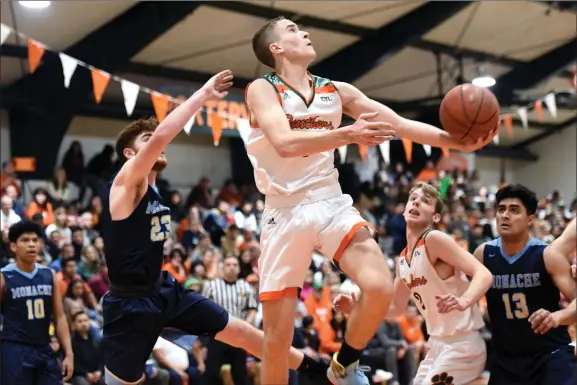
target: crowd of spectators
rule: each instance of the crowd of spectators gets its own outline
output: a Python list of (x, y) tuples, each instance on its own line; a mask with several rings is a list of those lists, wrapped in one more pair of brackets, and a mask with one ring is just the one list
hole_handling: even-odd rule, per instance
[[(56, 271), (73, 335), (72, 340), (75, 357), (74, 385), (102, 384), (102, 356), (100, 348), (102, 317), (99, 303), (109, 286), (104, 246), (100, 231), (103, 186), (115, 171), (112, 148), (108, 145), (85, 165), (81, 144), (74, 141), (52, 179), (33, 190), (29, 203), (21, 200), (23, 185), (9, 162), (3, 165), (1, 177), (0, 267), (12, 262), (7, 241), (8, 228), (23, 218), (30, 218), (45, 229), (38, 255), (38, 261)], [(214, 294), (219, 283), (242, 285), (241, 295), (247, 299), (228, 305), (230, 312), (260, 327), (262, 323), (261, 306), (258, 301), (258, 265), (263, 199), (253, 185), (237, 186), (228, 180), (220, 189), (214, 189), (209, 178), (203, 177), (184, 197), (165, 180), (158, 179), (159, 192), (172, 211), (171, 237), (165, 243), (165, 262), (163, 268), (187, 288), (200, 292), (218, 302), (226, 302)], [(493, 201), (497, 186), (482, 186), (475, 172), (439, 170), (431, 162), (415, 176), (399, 163), (391, 167), (382, 163), (371, 178), (361, 182), (358, 176), (347, 181), (347, 190), (354, 191), (355, 205), (363, 217), (378, 229), (379, 242), (391, 271), (406, 241), (403, 213), (408, 194), (415, 181), (430, 181), (438, 186), (448, 206), (437, 229), (452, 235), (462, 247), (472, 252), (479, 244), (497, 236)], [(154, 347), (146, 371), (148, 384), (172, 385), (206, 383), (212, 385), (219, 380), (226, 384), (260, 384), (258, 360), (243, 353), (239, 354), (204, 340), (171, 339), (169, 335), (162, 335)], [(340, 349), (347, 327), (347, 317), (332, 308), (332, 300), (337, 294), (356, 292), (358, 288), (321, 255), (315, 254), (305, 280), (296, 311), (294, 346), (310, 354), (318, 354), (327, 359)], [(385, 321), (363, 353), (362, 362), (370, 366), (373, 383), (408, 384), (427, 351), (426, 329), (416, 307), (410, 303), (404, 315), (395, 321)], [(570, 219), (576, 216), (577, 201), (564, 201), (557, 191), (540, 200), (536, 221), (532, 228), (532, 235), (549, 242), (559, 236)], [(487, 341), (491, 340), (490, 322), (482, 333)], [(58, 341), (53, 337), (52, 349), (59, 353)], [(294, 372), (290, 380), (299, 383)]]

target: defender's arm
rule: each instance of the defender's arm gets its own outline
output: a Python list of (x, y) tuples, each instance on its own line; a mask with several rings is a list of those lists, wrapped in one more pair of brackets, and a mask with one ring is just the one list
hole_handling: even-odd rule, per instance
[[(256, 79), (247, 89), (246, 101), (261, 130), (280, 156), (284, 158), (305, 156), (326, 151), (331, 151), (344, 145), (355, 143), (356, 138), (351, 125), (328, 131), (292, 131), (289, 124), (285, 113), (278, 101), (278, 95), (275, 89), (264, 79)], [(386, 140), (392, 139), (390, 129), (374, 129), (374, 144), (378, 144)], [(367, 123), (377, 128), (377, 122)]]
[(410, 119), (403, 118), (388, 107), (376, 101), (371, 99), (351, 84), (340, 82), (334, 82), (343, 100), (343, 112), (347, 115), (355, 119), (361, 114), (370, 111), (377, 111), (379, 114), (377, 119), (390, 123), (398, 136), (422, 144), (427, 144), (436, 147), (441, 147), (463, 151), (470, 152), (474, 151), (489, 143), (492, 139), (493, 135), (489, 135), (480, 142), (473, 145), (466, 145), (457, 141), (447, 132), (431, 125)]
[(553, 313), (556, 318), (559, 325), (571, 325), (577, 321), (577, 304), (575, 300), (577, 287), (575, 280), (573, 279), (571, 275), (569, 263), (565, 257), (552, 247), (545, 247), (543, 256), (546, 268), (553, 279), (555, 284), (566, 299), (572, 303), (566, 308)]
[(573, 262), (572, 259), (577, 248), (577, 218), (571, 221), (564, 231), (561, 236), (554, 241), (551, 245), (552, 248), (556, 250), (568, 259), (570, 263)]

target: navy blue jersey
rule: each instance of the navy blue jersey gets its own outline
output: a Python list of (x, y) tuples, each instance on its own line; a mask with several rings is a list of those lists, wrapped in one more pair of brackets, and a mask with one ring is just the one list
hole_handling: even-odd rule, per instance
[(546, 268), (543, 256), (544, 249), (549, 245), (535, 238), (531, 238), (523, 250), (514, 256), (508, 256), (502, 248), (501, 237), (485, 244), (484, 252), (484, 264), (493, 275), (494, 279), (493, 285), (486, 294), (491, 331), (493, 335), (492, 339), (497, 353), (513, 356), (525, 356), (553, 351), (571, 343), (567, 327), (561, 327), (554, 329), (543, 335), (534, 333), (528, 320), (530, 315), (542, 308), (552, 312), (559, 310), (560, 292)]
[(0, 305), (0, 311), (3, 317), (3, 324), (0, 334), (0, 339), (4, 341), (11, 341), (33, 346), (48, 346), (50, 341), (49, 328), (52, 320), (53, 300), (53, 286), (54, 282), (52, 270), (38, 263), (32, 273), (20, 271), (15, 264), (11, 264), (1, 269), (5, 284)]
[(129, 217), (122, 220), (114, 221), (110, 219), (109, 197), (112, 180), (108, 186), (102, 213), (102, 227), (106, 258), (109, 274), (109, 279), (112, 284), (120, 286), (135, 286), (150, 285), (156, 283), (159, 279), (164, 256), (163, 247), (165, 240), (169, 237), (171, 220), (170, 209), (163, 205), (162, 198), (152, 186), (148, 186), (147, 192)]

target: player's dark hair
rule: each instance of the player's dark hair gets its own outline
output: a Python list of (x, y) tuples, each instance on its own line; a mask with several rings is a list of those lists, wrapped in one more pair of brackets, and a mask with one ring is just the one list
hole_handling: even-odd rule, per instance
[(274, 69), (275, 65), (275, 59), (272, 53), (269, 48), (270, 44), (273, 43), (274, 34), (274, 30), (278, 22), (287, 18), (281, 16), (276, 18), (269, 21), (258, 30), (254, 35), (252, 40), (252, 44), (253, 50), (257, 58), (261, 63), (270, 67)]
[(495, 203), (497, 207), (504, 199), (514, 198), (519, 199), (522, 203), (526, 210), (528, 215), (535, 215), (537, 208), (538, 204), (538, 200), (535, 193), (526, 187), (520, 184), (513, 184), (504, 187), (499, 190), (496, 194), (496, 201)]
[(136, 138), (144, 132), (154, 132), (158, 125), (157, 119), (153, 117), (146, 119), (140, 119), (131, 123), (122, 130), (117, 137), (115, 148), (116, 154), (122, 165), (127, 159), (124, 154), (124, 149), (132, 147)]
[(42, 230), (40, 226), (34, 222), (27, 220), (22, 220), (12, 225), (9, 229), (8, 238), (11, 243), (16, 243), (20, 237), (24, 234), (28, 233), (32, 233), (36, 234), (39, 238), (42, 237)]

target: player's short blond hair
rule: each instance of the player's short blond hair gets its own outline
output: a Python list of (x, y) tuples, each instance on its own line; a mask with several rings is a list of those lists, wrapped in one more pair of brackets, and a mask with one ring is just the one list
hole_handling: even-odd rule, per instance
[(418, 189), (422, 190), (423, 194), (431, 198), (435, 199), (435, 214), (442, 214), (445, 206), (442, 198), (438, 189), (432, 185), (428, 183), (424, 182), (419, 182), (410, 190), (409, 195)]
[(273, 44), (274, 30), (278, 22), (286, 19), (285, 17), (281, 16), (269, 21), (258, 30), (253, 36), (252, 43), (253, 50), (257, 58), (261, 63), (275, 69), (275, 59), (269, 47), (272, 42)]

